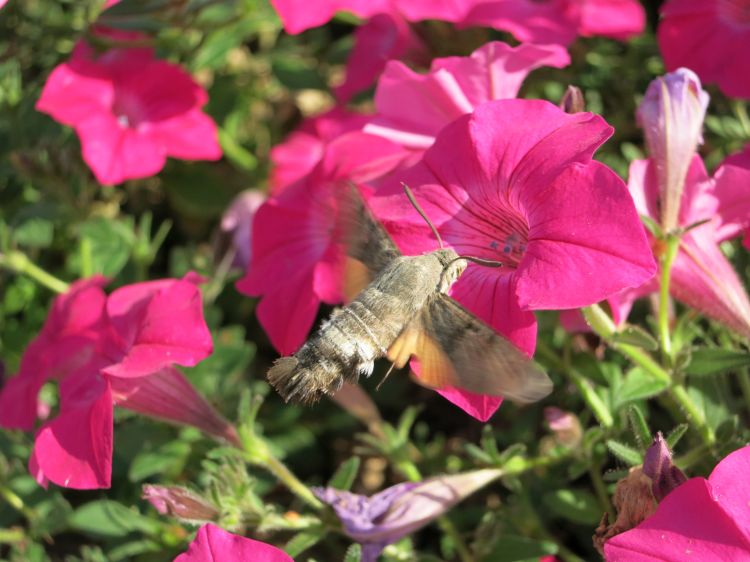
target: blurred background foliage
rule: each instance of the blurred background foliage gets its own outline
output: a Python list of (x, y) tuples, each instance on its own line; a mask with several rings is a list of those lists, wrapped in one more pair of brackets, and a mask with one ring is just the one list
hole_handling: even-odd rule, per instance
[[(730, 373), (748, 373), (745, 347), (728, 331), (680, 309), (674, 339), (685, 351), (683, 372), (717, 436), (717, 448), (708, 452), (682, 422), (685, 416), (661, 394), (662, 388), (592, 336), (570, 334), (561, 329), (556, 314), (540, 313), (538, 361), (549, 369), (557, 390), (543, 402), (523, 409), (506, 403), (488, 424), (482, 424), (406, 378), (393, 377), (376, 392), (377, 375), (364, 382), (390, 428), (377, 437), (331, 401), (309, 408), (286, 405), (265, 385), (264, 372), (276, 355), (254, 317), (254, 300), (239, 295), (232, 285), (239, 273), (220, 268), (225, 246), (216, 229), (221, 214), (239, 191), (267, 186), (269, 150), (307, 116), (332, 106), (331, 86), (341, 82), (356, 20), (339, 15), (331, 24), (294, 36), (286, 35), (267, 0), (131, 0), (106, 13), (102, 24), (147, 31), (159, 57), (183, 64), (209, 92), (207, 111), (218, 124), (225, 157), (215, 164), (171, 160), (159, 176), (114, 187), (100, 187), (80, 158), (80, 146), (74, 132), (33, 109), (50, 70), (65, 60), (102, 9), (99, 0), (11, 0), (0, 14), (0, 254), (19, 250), (44, 269), (67, 281), (100, 272), (113, 279), (109, 287), (196, 270), (211, 279), (205, 291), (207, 316), (215, 341), (215, 355), (187, 372), (192, 382), (228, 418), (246, 422), (256, 414), (240, 397), (250, 392), (258, 409), (254, 428), (303, 482), (323, 485), (334, 475), (360, 493), (372, 493), (407, 476), (411, 466), (426, 476), (521, 462), (529, 468), (482, 491), (449, 512), (450, 521), (478, 560), (512, 562), (556, 553), (567, 559), (597, 559), (590, 537), (609, 504), (614, 483), (641, 459), (651, 431), (671, 432), (679, 465), (691, 475), (706, 474), (720, 457), (748, 440), (748, 396)], [(304, 506), (259, 466), (248, 465), (192, 429), (176, 428), (117, 409), (112, 490), (87, 492), (38, 487), (26, 469), (33, 436), (0, 431), (0, 559), (14, 561), (169, 561), (184, 548), (194, 527), (160, 516), (139, 495), (143, 483), (182, 484), (220, 502), (223, 524), (286, 547), (298, 560), (342, 560), (350, 541), (305, 521)], [(642, 134), (635, 121), (635, 109), (649, 82), (664, 70), (654, 37), (659, 1), (649, 1), (647, 32), (626, 44), (601, 38), (579, 39), (571, 46), (572, 63), (567, 69), (538, 69), (526, 81), (520, 96), (558, 101), (569, 83), (582, 88), (589, 110), (603, 115), (617, 132), (596, 155), (625, 178), (629, 161), (643, 156)], [(41, 327), (53, 294), (28, 278), (0, 269), (0, 355), (6, 376), (15, 372), (24, 349)], [(702, 153), (710, 169), (750, 138), (745, 107), (708, 88), (712, 96)], [(456, 535), (435, 524), (385, 550), (384, 561), (456, 560)], [(488, 30), (457, 31), (439, 21), (418, 24), (436, 56), (466, 54), (492, 38), (515, 43), (510, 36)], [(582, 429), (581, 437), (566, 443), (543, 423), (543, 409), (551, 404), (578, 415)], [(582, 402), (577, 384), (585, 384), (598, 396), (611, 419), (603, 425)], [(748, 254), (730, 243), (724, 248), (747, 280)], [(638, 303), (633, 318), (647, 329), (654, 321), (647, 302)], [(371, 105), (371, 92), (356, 97), (355, 104), (366, 111)], [(49, 384), (42, 394), (54, 410), (56, 389)]]

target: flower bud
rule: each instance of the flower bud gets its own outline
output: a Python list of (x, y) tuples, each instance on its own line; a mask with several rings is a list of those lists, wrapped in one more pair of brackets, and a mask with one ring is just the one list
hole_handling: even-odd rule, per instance
[(675, 488), (687, 480), (683, 472), (672, 463), (672, 454), (660, 431), (658, 432), (652, 444), (648, 449), (644, 458), (643, 471), (652, 481), (652, 492), (657, 501), (661, 501), (665, 497)]
[(665, 231), (669, 232), (677, 227), (680, 204), (687, 172), (698, 145), (703, 142), (701, 130), (710, 96), (702, 89), (699, 78), (689, 69), (681, 68), (652, 81), (638, 110), (638, 119), (644, 130), (647, 146), (651, 157), (657, 166), (661, 206), (661, 224)]
[(219, 514), (218, 508), (206, 499), (185, 488), (175, 486), (165, 487), (167, 486), (144, 485), (142, 491), (142, 498), (146, 500), (161, 514), (192, 521), (210, 521), (216, 519)]

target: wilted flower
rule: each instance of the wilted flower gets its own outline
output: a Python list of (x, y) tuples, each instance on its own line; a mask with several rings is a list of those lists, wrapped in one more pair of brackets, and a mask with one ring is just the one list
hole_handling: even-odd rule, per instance
[(344, 254), (340, 236), (336, 231), (338, 190), (348, 189), (347, 182), (365, 182), (381, 176), (396, 167), (404, 157), (400, 147), (384, 139), (357, 131), (345, 134), (330, 143), (321, 161), (308, 176), (270, 197), (259, 209), (254, 218), (252, 242), (252, 260), (245, 276), (237, 282), (237, 289), (244, 294), (262, 297), (257, 309), (257, 316), (275, 348), (283, 355), (294, 353), (304, 341), (315, 319), (320, 303), (335, 304), (342, 302)]
[(652, 492), (657, 501), (661, 501), (665, 497), (674, 489), (684, 482), (686, 478), (682, 471), (672, 463), (672, 453), (662, 435), (659, 431), (652, 444), (647, 450), (644, 458), (643, 471), (652, 481)]
[(175, 517), (183, 520), (196, 521), (209, 521), (215, 519), (220, 513), (219, 509), (203, 497), (188, 489), (177, 486), (168, 486), (144, 485), (142, 491), (142, 498), (148, 501), (160, 514)]
[(638, 0), (561, 0), (549, 1), (529, 0), (481, 0), (473, 2), (474, 7), (463, 20), (463, 24), (486, 26), (509, 32), (517, 39), (522, 42), (554, 43), (566, 45), (574, 40), (578, 35), (587, 36), (599, 35), (621, 40), (625, 40), (642, 32), (645, 25), (645, 11)]
[(212, 352), (211, 336), (204, 322), (197, 275), (190, 274), (181, 280), (172, 279), (135, 284), (119, 288), (107, 297), (102, 288), (107, 281), (100, 276), (74, 283), (68, 292), (56, 298), (42, 331), (25, 351), (18, 376), (9, 380), (0, 394), (0, 426), (28, 430), (34, 428), (37, 394), (47, 380), (57, 380), (60, 391), (60, 407), (58, 415), (41, 426), (37, 433), (29, 469), (41, 484), (51, 481), (62, 486), (83, 489), (109, 487), (111, 475), (113, 419), (113, 404), (176, 423), (193, 425), (210, 434), (237, 443), (236, 431), (194, 389), (172, 365), (194, 366)]
[(252, 226), (255, 213), (266, 199), (266, 195), (262, 191), (250, 189), (238, 194), (223, 215), (220, 226), (222, 231), (231, 236), (233, 247), (236, 253), (234, 263), (244, 270), (249, 265), (251, 256)]
[(497, 469), (486, 469), (461, 474), (432, 478), (419, 483), (411, 482), (398, 484), (369, 497), (331, 488), (313, 488), (314, 492), (318, 498), (332, 506), (342, 523), (346, 534), (363, 545), (362, 562), (374, 562), (386, 546), (419, 529), (444, 513), (468, 496), (502, 475), (502, 471)]
[(206, 93), (181, 67), (154, 58), (150, 49), (112, 49), (99, 56), (86, 42), (79, 42), (70, 59), (53, 70), (36, 105), (37, 110), (48, 114), (58, 121), (74, 128), (80, 139), (84, 160), (102, 184), (116, 184), (126, 180), (152, 176), (162, 169), (168, 156), (190, 160), (215, 160), (222, 157), (215, 124), (201, 109), (209, 99)]
[(750, 59), (737, 54), (745, 52), (750, 41), (750, 11), (747, 0), (667, 0), (660, 9), (662, 17), (657, 32), (659, 44), (667, 69), (671, 70), (682, 66), (692, 69), (704, 83), (716, 83), (725, 94), (733, 97), (750, 98)]
[(678, 486), (660, 502), (655, 513), (631, 530), (614, 536), (605, 543), (604, 551), (607, 562), (683, 562), (688, 559), (709, 562), (743, 561), (750, 559), (750, 487), (747, 476), (750, 472), (750, 447), (746, 446), (725, 457), (715, 468), (708, 479), (693, 478)]
[[(588, 113), (567, 114), (548, 102), (537, 100), (500, 100), (481, 104), (472, 115), (463, 116), (442, 130), (433, 146), (425, 154), (423, 160), (398, 178), (409, 185), (446, 243), (459, 253), (502, 262), (503, 268), (488, 268), (471, 264), (451, 290), (452, 296), (531, 356), (535, 347), (536, 323), (533, 310), (574, 308), (595, 303), (628, 287), (639, 286), (654, 275), (655, 265), (641, 224), (624, 183), (609, 168), (591, 159), (594, 152), (613, 132), (601, 118)], [(371, 198), (371, 206), (407, 256), (435, 249), (435, 241), (421, 218), (407, 202), (399, 182), (389, 182)], [(454, 389), (439, 392), (477, 418), (485, 421), (498, 408), (500, 398), (474, 395)]]
[(709, 100), (708, 94), (702, 90), (699, 78), (689, 69), (682, 68), (652, 81), (638, 110), (638, 118), (643, 128), (648, 149), (657, 171), (660, 193), (661, 226), (667, 233), (676, 227), (682, 194), (688, 169), (698, 146), (702, 141), (702, 126)]
[(266, 562), (294, 562), (292, 558), (281, 550), (268, 544), (232, 534), (212, 524), (208, 523), (200, 528), (195, 538), (186, 552), (176, 557), (173, 562), (220, 562), (239, 561)]

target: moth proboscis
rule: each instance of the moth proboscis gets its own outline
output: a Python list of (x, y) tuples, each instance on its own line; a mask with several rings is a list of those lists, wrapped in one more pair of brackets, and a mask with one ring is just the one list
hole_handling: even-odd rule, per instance
[[(412, 203), (429, 224), (441, 248), (418, 256), (403, 256), (381, 224), (370, 213), (356, 186), (341, 190), (338, 214), (346, 255), (344, 291), (350, 303), (337, 310), (294, 355), (278, 359), (269, 371), (267, 377), (271, 385), (287, 400), (311, 403), (340, 389), (344, 382), (356, 382), (360, 375), (370, 376), (376, 359), (387, 357), (397, 369), (404, 367), (412, 356), (419, 360), (416, 382), (431, 388), (455, 387), (479, 394), (506, 397), (518, 403), (527, 403), (540, 400), (552, 391), (552, 381), (525, 354), (446, 294), (467, 267), (469, 258), (459, 256), (453, 249), (443, 247), (439, 235), (417, 204), (408, 188), (403, 186)], [(486, 265), (493, 262), (473, 259)]]

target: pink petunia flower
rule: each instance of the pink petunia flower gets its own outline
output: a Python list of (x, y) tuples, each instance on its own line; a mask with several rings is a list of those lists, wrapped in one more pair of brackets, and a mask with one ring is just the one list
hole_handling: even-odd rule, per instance
[(303, 343), (315, 319), (320, 303), (337, 304), (343, 301), (342, 289), (344, 256), (335, 227), (337, 220), (337, 192), (348, 182), (367, 182), (386, 174), (405, 159), (402, 148), (382, 138), (356, 131), (342, 135), (328, 144), (323, 157), (311, 173), (268, 199), (256, 213), (253, 224), (252, 261), (245, 276), (237, 282), (237, 289), (244, 294), (263, 297), (257, 309), (257, 316), (275, 348), (283, 355), (290, 355)]
[[(678, 217), (678, 226), (685, 228), (706, 221), (705, 223), (691, 229), (682, 236), (678, 253), (672, 268), (670, 291), (675, 298), (709, 317), (719, 321), (741, 334), (750, 336), (750, 301), (744, 288), (733, 267), (720, 250), (718, 243), (731, 231), (725, 223), (724, 235), (720, 229), (720, 214), (723, 200), (733, 202), (732, 208), (750, 210), (750, 169), (727, 171), (729, 166), (722, 166), (713, 179), (709, 177), (700, 157), (695, 155), (687, 174)], [(632, 161), (629, 174), (629, 188), (639, 213), (659, 221), (659, 183), (653, 159)], [(644, 288), (648, 292), (658, 289), (652, 284)]]
[(344, 133), (362, 129), (370, 118), (368, 115), (351, 112), (339, 107), (337, 107), (322, 114), (306, 119), (301, 126), (287, 136), (283, 142), (273, 147), (270, 154), (270, 158), (273, 165), (270, 178), (271, 190), (275, 194), (285, 187), (303, 178), (312, 171), (322, 158), (329, 143)]
[(474, 3), (474, 7), (463, 20), (463, 24), (484, 26), (510, 32), (515, 38), (522, 42), (554, 43), (566, 45), (572, 42), (578, 35), (587, 36), (599, 35), (621, 40), (626, 40), (642, 32), (645, 25), (645, 11), (638, 0), (553, 0), (541, 2), (534, 0), (484, 0)]
[(200, 528), (195, 538), (186, 552), (176, 557), (173, 562), (223, 562), (227, 561), (248, 562), (294, 562), (291, 557), (276, 547), (257, 541), (230, 533), (212, 524), (208, 523)]
[(661, 8), (662, 19), (657, 30), (658, 41), (667, 68), (671, 70), (681, 66), (690, 68), (706, 83), (716, 83), (725, 94), (733, 97), (750, 98), (750, 60), (737, 54), (745, 51), (750, 43), (750, 6), (746, 0), (669, 0)]
[(570, 57), (564, 48), (554, 45), (537, 45), (525, 44), (514, 48), (502, 42), (490, 42), (476, 50), (468, 57), (451, 57), (435, 59), (426, 75), (418, 74), (398, 61), (389, 62), (379, 81), (375, 95), (376, 115), (365, 127), (366, 132), (379, 135), (398, 143), (415, 152), (423, 151), (431, 146), (440, 130), (458, 117), (471, 112), (478, 106), (490, 100), (515, 98), (529, 72), (542, 66), (563, 67), (570, 63)]
[(68, 292), (56, 298), (42, 331), (26, 350), (17, 376), (8, 381), (0, 394), (0, 427), (30, 430), (34, 427), (37, 395), (42, 385), (51, 379), (58, 383), (60, 392), (60, 412), (38, 430), (29, 469), (41, 484), (51, 481), (62, 486), (81, 489), (109, 487), (112, 461), (112, 407), (116, 404), (128, 409), (177, 423), (193, 425), (209, 434), (237, 443), (235, 429), (215, 412), (173, 365), (193, 366), (212, 352), (211, 336), (204, 322), (197, 275), (191, 274), (180, 280), (165, 280), (134, 284), (117, 289), (108, 297), (103, 290), (106, 279), (97, 277), (74, 283)]
[[(503, 262), (499, 269), (471, 265), (453, 287), (451, 295), (530, 355), (534, 352), (536, 333), (536, 322), (532, 310), (577, 308), (600, 301), (628, 287), (637, 287), (653, 276), (656, 268), (642, 227), (624, 184), (609, 168), (591, 159), (594, 152), (613, 132), (601, 118), (588, 113), (567, 114), (548, 102), (537, 100), (499, 100), (481, 104), (472, 115), (463, 116), (442, 130), (433, 146), (425, 154), (423, 160), (398, 178), (409, 185), (446, 243), (459, 253)], [(436, 249), (435, 241), (421, 218), (405, 199), (399, 182), (388, 183), (371, 199), (372, 207), (405, 254), (412, 255)], [(480, 420), (488, 420), (502, 400), (449, 389), (439, 392)]]
[(679, 485), (660, 502), (656, 512), (633, 529), (615, 536), (605, 543), (604, 551), (607, 562), (682, 562), (689, 559), (704, 562), (740, 562), (750, 559), (750, 484), (746, 476), (750, 471), (750, 447), (746, 446), (728, 455), (715, 468), (708, 479), (693, 478)]
[(69, 60), (55, 68), (49, 77), (35, 108), (76, 129), (81, 143), (83, 158), (101, 184), (117, 184), (129, 179), (149, 177), (159, 172), (165, 166), (167, 156), (189, 160), (218, 160), (221, 156), (215, 124), (201, 109), (208, 99), (206, 92), (180, 67), (154, 58), (150, 49), (113, 49), (99, 56), (84, 42), (79, 42)]
[(251, 256), (252, 224), (256, 212), (266, 199), (266, 195), (259, 190), (249, 189), (238, 194), (222, 216), (220, 227), (222, 232), (231, 237), (231, 243), (235, 253), (234, 264), (243, 269), (247, 268), (250, 262)]

